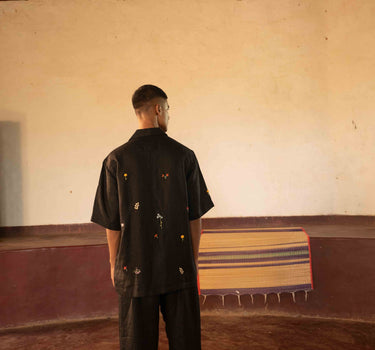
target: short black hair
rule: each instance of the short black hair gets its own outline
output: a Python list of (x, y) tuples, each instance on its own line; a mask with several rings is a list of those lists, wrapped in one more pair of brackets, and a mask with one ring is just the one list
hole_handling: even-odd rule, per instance
[(168, 98), (166, 94), (163, 90), (156, 86), (154, 85), (148, 84), (140, 87), (134, 92), (132, 98), (132, 102), (134, 109), (136, 109), (140, 108), (149, 101), (153, 99), (158, 97), (166, 99)]

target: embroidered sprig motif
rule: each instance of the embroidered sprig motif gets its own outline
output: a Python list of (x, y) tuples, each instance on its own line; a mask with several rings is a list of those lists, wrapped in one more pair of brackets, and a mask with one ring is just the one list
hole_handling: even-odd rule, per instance
[(138, 268), (137, 267), (134, 271), (134, 274), (139, 275), (141, 272), (142, 271)]
[(134, 206), (134, 209), (137, 210), (138, 210), (139, 206), (139, 202), (136, 202)]
[(127, 178), (128, 174), (126, 173), (124, 173), (124, 179), (127, 180)]
[(170, 176), (169, 175), (168, 173), (164, 174), (163, 172), (162, 177), (165, 181), (166, 180), (168, 180), (166, 179)]
[(159, 219), (160, 228), (162, 228), (162, 224), (163, 216), (160, 214), (158, 212), (156, 218)]
[(126, 272), (127, 270), (127, 266), (124, 266), (123, 270), (124, 269)]
[(181, 275), (184, 274), (184, 271), (182, 267), (179, 267), (179, 270)]
[(159, 238), (158, 234), (156, 232), (154, 235), (154, 238)]
[(183, 242), (184, 240), (184, 235), (181, 235), (180, 237)]

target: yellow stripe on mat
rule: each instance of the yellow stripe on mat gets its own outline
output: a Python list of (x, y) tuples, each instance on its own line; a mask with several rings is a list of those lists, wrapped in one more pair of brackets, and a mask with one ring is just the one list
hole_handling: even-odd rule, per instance
[[(208, 263), (210, 264), (204, 263), (199, 263), (199, 268), (205, 269), (203, 268), (206, 267), (215, 267), (219, 268), (225, 266), (240, 266), (247, 265), (250, 267), (256, 266), (259, 265), (263, 265), (268, 262), (260, 261), (256, 261), (258, 262), (245, 262), (247, 263), (241, 262), (236, 263), (234, 262), (230, 262), (223, 264), (222, 262), (220, 263)], [(283, 263), (288, 264), (292, 264), (292, 263), (300, 261), (299, 259), (290, 259), (286, 260), (282, 260)]]
[(200, 287), (202, 290), (207, 289), (211, 289), (252, 288), (282, 286), (306, 284), (310, 283), (310, 267), (308, 263), (304, 264), (300, 264), (298, 270), (291, 270), (289, 265), (277, 266), (277, 271), (274, 266), (269, 267), (251, 268), (238, 268), (212, 269), (208, 270), (202, 269), (199, 270), (200, 278)]
[(281, 233), (276, 233), (272, 232), (259, 234), (259, 232), (255, 233), (253, 232), (249, 233), (245, 232), (243, 233), (234, 233), (202, 234), (200, 241), (201, 241), (200, 245), (201, 249), (209, 248), (212, 249), (224, 248), (234, 246), (250, 246), (254, 247), (259, 246), (272, 246), (276, 244), (278, 245), (285, 244), (289, 244), (302, 241), (306, 242), (306, 238), (304, 232), (283, 232), (283, 236)]

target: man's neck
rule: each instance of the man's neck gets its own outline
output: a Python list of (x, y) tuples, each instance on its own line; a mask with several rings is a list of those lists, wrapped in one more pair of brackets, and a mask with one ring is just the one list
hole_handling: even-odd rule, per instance
[(139, 129), (152, 128), (159, 127), (159, 126), (156, 120), (154, 122), (147, 120), (149, 121), (144, 120), (146, 121), (139, 121), (138, 126)]

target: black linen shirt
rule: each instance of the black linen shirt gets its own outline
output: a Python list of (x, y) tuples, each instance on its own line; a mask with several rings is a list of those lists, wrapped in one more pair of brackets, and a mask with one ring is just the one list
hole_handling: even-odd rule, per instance
[(214, 206), (207, 188), (196, 157), (193, 151), (170, 137), (161, 128), (137, 129), (129, 140), (109, 153), (103, 161), (92, 212), (91, 221), (111, 230), (122, 231), (115, 263), (114, 281), (116, 292), (134, 297), (159, 294), (187, 287), (196, 286), (197, 280), (189, 221), (199, 218)]

